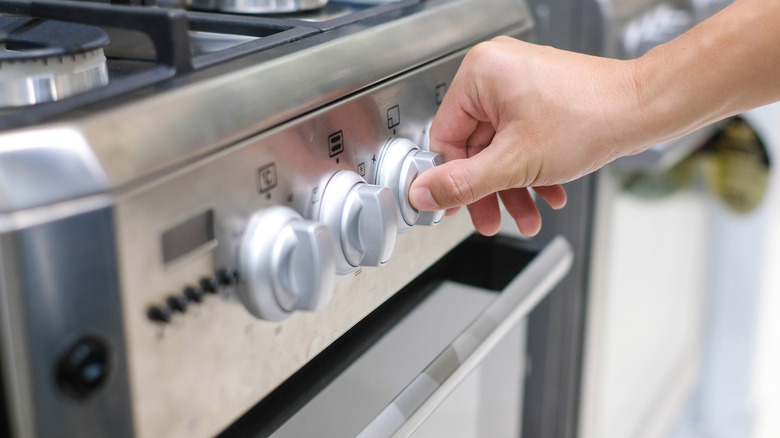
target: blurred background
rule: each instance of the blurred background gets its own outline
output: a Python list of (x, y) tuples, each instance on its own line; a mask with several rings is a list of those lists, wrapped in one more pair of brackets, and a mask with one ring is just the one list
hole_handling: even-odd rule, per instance
[[(780, 192), (774, 168), (780, 146), (780, 106), (770, 104), (677, 140), (661, 144), (642, 154), (621, 159), (601, 170), (596, 177), (590, 275), (586, 314), (579, 436), (592, 438), (641, 437), (780, 437), (780, 381), (775, 370), (780, 369), (780, 273), (776, 267), (780, 258)], [(538, 42), (591, 54), (626, 59), (637, 57), (656, 45), (672, 39), (730, 4), (728, 0), (657, 1), (653, 0), (551, 1), (530, 1), (537, 20)]]

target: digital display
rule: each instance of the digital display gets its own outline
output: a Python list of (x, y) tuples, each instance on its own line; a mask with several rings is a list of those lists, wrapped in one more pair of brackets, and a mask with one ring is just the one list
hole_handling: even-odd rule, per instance
[(213, 210), (207, 210), (169, 229), (162, 234), (162, 243), (163, 259), (166, 264), (179, 258), (213, 241), (214, 239), (214, 215)]

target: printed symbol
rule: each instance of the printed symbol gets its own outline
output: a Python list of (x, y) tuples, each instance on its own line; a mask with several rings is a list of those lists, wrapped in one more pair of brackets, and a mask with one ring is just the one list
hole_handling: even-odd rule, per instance
[(435, 92), (436, 104), (439, 105), (441, 104), (448, 88), (447, 84), (443, 83), (436, 85)]
[(365, 176), (365, 163), (359, 163), (358, 166), (358, 173), (361, 177)]
[(387, 110), (388, 129), (392, 129), (400, 124), (400, 108), (397, 104)]
[(319, 200), (319, 187), (316, 187), (312, 189), (312, 204), (316, 204)]
[(265, 193), (277, 186), (277, 173), (275, 163), (270, 164), (262, 167), (257, 170), (256, 178), (257, 180), (257, 185), (259, 193)]
[(328, 136), (328, 140), (329, 152), (329, 156), (332, 157), (344, 151), (343, 135), (342, 131), (339, 131)]

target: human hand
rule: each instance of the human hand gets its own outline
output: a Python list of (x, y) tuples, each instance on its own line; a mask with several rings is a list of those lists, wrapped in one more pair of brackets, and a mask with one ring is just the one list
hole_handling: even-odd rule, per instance
[(413, 182), (410, 192), (410, 203), (420, 210), (448, 209), (449, 214), (461, 206), (467, 205), (476, 230), (485, 235), (496, 234), (500, 225), (499, 196), (523, 235), (535, 235), (541, 227), (541, 217), (528, 189), (531, 188), (553, 208), (562, 208), (566, 202), (566, 193), (561, 185), (591, 172), (626, 153), (626, 147), (637, 140), (634, 131), (625, 128), (640, 118), (633, 80), (633, 63), (583, 55), (530, 44), (506, 37), (501, 37), (474, 47), (465, 57), (434, 119), (431, 129), (431, 149), (445, 154), (446, 163), (425, 172)]

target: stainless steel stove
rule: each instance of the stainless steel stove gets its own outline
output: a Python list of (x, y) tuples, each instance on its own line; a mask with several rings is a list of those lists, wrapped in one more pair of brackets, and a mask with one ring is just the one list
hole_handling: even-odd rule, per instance
[(6, 428), (14, 436), (60, 437), (91, 436), (201, 437), (217, 435), (472, 232), (469, 217), (419, 213), (408, 204), (406, 191), (416, 174), (440, 163), (441, 157), (425, 149), (428, 126), (467, 48), (501, 33), (529, 39), (533, 22), (524, 3), (512, 0), (428, 0), (319, 2), (311, 12), (309, 2), (282, 2), (285, 15), (231, 15), (217, 11), (255, 11), (259, 2), (208, 2), (113, 5), (103, 3), (10, 0), (0, 3), (0, 26), (6, 46), (0, 50), (0, 293), (3, 398)]

